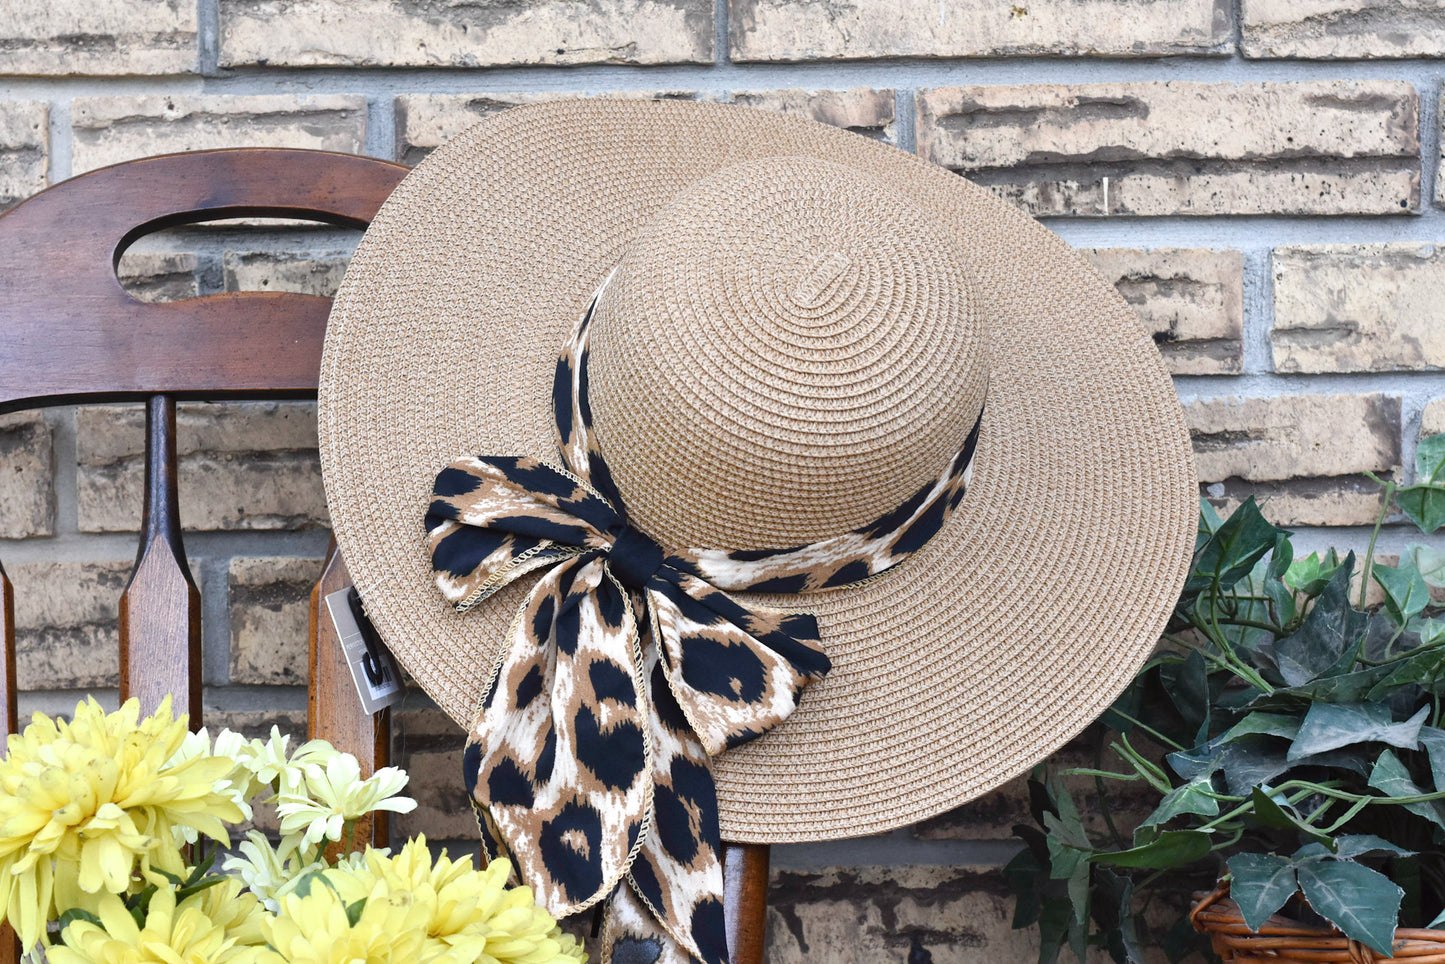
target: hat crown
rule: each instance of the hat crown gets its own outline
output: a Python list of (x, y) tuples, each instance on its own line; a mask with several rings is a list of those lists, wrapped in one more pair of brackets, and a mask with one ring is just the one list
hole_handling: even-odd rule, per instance
[(589, 378), (594, 431), (634, 523), (666, 546), (729, 549), (778, 548), (810, 543), (872, 523), (938, 477), (960, 448), (982, 409), (988, 374), (985, 334), (967, 258), (943, 224), (875, 179), (824, 161), (783, 156), (730, 166), (674, 197), (634, 239), (600, 298), (591, 328)]

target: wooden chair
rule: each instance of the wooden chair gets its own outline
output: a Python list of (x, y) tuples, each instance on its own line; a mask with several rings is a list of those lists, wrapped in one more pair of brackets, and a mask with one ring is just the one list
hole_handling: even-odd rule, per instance
[[(232, 292), (167, 303), (141, 303), (123, 289), (114, 272), (122, 254), (136, 239), (167, 227), (239, 217), (298, 218), (363, 229), (408, 168), (375, 159), (317, 151), (245, 149), (167, 155), (122, 163), (59, 183), (0, 216), (0, 413), (81, 402), (144, 401), (147, 414), (144, 508), (139, 550), (119, 605), (120, 697), (136, 696), (148, 712), (169, 692), (195, 728), (201, 726), (200, 596), (187, 567), (178, 512), (175, 409), (177, 400), (237, 398), (280, 399), (315, 398), (329, 298), (282, 292)], [(386, 710), (373, 718), (363, 712), (330, 620), (317, 617), (321, 598), (350, 583), (334, 542), (311, 600), (309, 731), (358, 756), (366, 774), (388, 763), (391, 740)], [(735, 964), (760, 964), (764, 953), (769, 850), (766, 846), (728, 845), (725, 855), (728, 936)], [(0, 567), (0, 634), (4, 648), (0, 722), (5, 736), (17, 729), (13, 592)], [(358, 840), (387, 845), (388, 827), (382, 814), (372, 827), (358, 827)], [(0, 935), (0, 964), (19, 961), (14, 934)]]

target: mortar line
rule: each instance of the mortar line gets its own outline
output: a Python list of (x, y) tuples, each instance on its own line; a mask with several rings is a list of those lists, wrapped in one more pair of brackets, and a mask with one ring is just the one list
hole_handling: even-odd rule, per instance
[(198, 73), (205, 77), (219, 76), (220, 15), (219, 10), (219, 0), (196, 0), (197, 6)]
[(896, 144), (899, 148), (911, 154), (916, 154), (918, 150), (916, 130), (916, 93), (912, 88), (900, 87), (895, 90), (895, 114), (894, 129)]
[[(748, 89), (791, 86), (844, 89), (851, 86), (920, 87), (1003, 84), (1195, 81), (1220, 83), (1361, 80), (1407, 80), (1438, 76), (1440, 62), (1427, 58), (1369, 61), (1330, 61), (1250, 60), (1235, 56), (1184, 55), (1169, 57), (1126, 58), (1002, 57), (989, 58), (885, 59), (783, 63), (738, 63), (716, 56), (708, 63), (659, 65), (583, 64), (567, 66), (529, 65), (477, 68), (427, 67), (239, 67), (205, 73), (149, 76), (19, 76), (0, 78), (0, 98), (20, 98), (25, 90), (53, 89), (70, 96), (87, 96), (102, 87), (114, 94), (207, 92), (246, 93), (352, 93), (402, 89), (422, 93), (472, 93), (559, 90), (614, 90), (708, 84)], [(209, 22), (216, 0), (198, 0)], [(218, 51), (218, 32), (207, 38), (213, 52)]]
[(714, 0), (714, 66), (721, 68), (725, 68), (731, 65), (730, 27), (730, 0)]

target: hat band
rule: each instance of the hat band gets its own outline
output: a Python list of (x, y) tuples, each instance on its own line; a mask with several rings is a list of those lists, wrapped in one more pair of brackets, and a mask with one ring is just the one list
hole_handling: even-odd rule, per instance
[(708, 758), (764, 734), (792, 714), (804, 687), (830, 670), (813, 616), (739, 604), (721, 589), (799, 593), (854, 582), (894, 566), (939, 530), (966, 490), (979, 424), (941, 478), (871, 525), (809, 546), (763, 551), (665, 550), (628, 523), (624, 505), (595, 441), (587, 392), (587, 333), (597, 302), (595, 295), (556, 366), (554, 406), (565, 470), (529, 458), (482, 456), (459, 459), (438, 473), (425, 523), (437, 584), (444, 597), (464, 612), (531, 570), (548, 567), (516, 612), (470, 735), (463, 768), (490, 856), (509, 855), (543, 904), (558, 915), (578, 912), (613, 892), (607, 940), (672, 942), (706, 964), (728, 961), (722, 918), (722, 872), (716, 794)]

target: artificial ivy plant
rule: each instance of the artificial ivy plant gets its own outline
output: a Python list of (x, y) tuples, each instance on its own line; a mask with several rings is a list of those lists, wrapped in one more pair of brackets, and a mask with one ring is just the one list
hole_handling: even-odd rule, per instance
[[(1169, 933), (1154, 925), (1147, 896), (1161, 884), (1210, 886), (1223, 880), (1252, 930), (1289, 903), (1291, 914), (1323, 917), (1354, 939), (1388, 956), (1395, 926), (1445, 926), (1445, 625), (1430, 589), (1445, 589), (1445, 550), (1430, 544), (1410, 546), (1393, 566), (1372, 558), (1382, 523), (1396, 510), (1427, 535), (1445, 525), (1445, 434), (1419, 443), (1416, 482), (1403, 488), (1371, 476), (1382, 488), (1380, 510), (1364, 561), (1332, 550), (1297, 558), (1289, 532), (1269, 523), (1251, 498), (1224, 520), (1203, 502), (1192, 567), (1160, 648), (1092, 730), (1101, 763), (1096, 767), (1036, 772), (1029, 785), (1034, 826), (1014, 827), (1026, 845), (1005, 870), (1017, 897), (1014, 926), (1041, 929), (1041, 964), (1052, 963), (1066, 946), (1082, 961), (1089, 945), (1101, 945), (1118, 962), (1142, 961), (1145, 945), (1160, 944), (1175, 958), (1199, 948), (1182, 920)], [(1099, 828), (1087, 828), (1064, 778), (1092, 780), (1103, 819)], [(1124, 788), (1154, 808), (1132, 829), (1108, 805)]]

